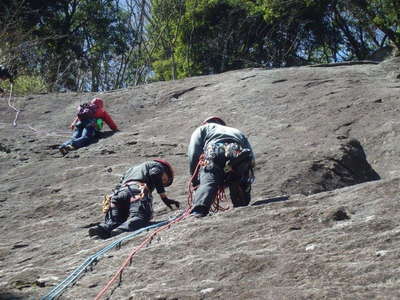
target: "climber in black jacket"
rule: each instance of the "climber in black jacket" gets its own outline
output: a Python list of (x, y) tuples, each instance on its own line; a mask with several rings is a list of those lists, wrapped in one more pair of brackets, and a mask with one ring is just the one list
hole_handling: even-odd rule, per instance
[(127, 231), (134, 231), (148, 225), (153, 215), (153, 202), (152, 193), (155, 189), (166, 206), (173, 210), (172, 204), (179, 208), (180, 204), (179, 202), (168, 198), (164, 187), (171, 186), (174, 176), (172, 166), (164, 160), (156, 160), (148, 161), (130, 168), (126, 172), (122, 177), (119, 184), (115, 188), (113, 195), (110, 196), (110, 206), (106, 213), (104, 222), (96, 226), (89, 229), (89, 236), (98, 236), (103, 239), (111, 237)]

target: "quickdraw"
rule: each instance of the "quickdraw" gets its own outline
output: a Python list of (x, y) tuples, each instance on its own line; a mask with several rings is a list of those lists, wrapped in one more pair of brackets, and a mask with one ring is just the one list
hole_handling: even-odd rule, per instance
[(105, 215), (108, 212), (111, 206), (111, 196), (107, 194), (105, 194), (102, 203), (102, 211)]

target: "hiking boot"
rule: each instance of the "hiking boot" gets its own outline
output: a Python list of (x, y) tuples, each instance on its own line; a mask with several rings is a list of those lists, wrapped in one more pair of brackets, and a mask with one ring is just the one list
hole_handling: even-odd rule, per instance
[(75, 150), (75, 147), (71, 145), (68, 145), (64, 148), (68, 151), (67, 152)]
[(111, 237), (118, 235), (125, 232), (125, 230), (117, 228), (116, 228), (112, 230), (110, 234)]
[(104, 228), (100, 226), (96, 226), (96, 227), (89, 228), (89, 230), (88, 232), (90, 237), (95, 236), (97, 236), (103, 239), (109, 238), (110, 237), (110, 233), (104, 229)]
[(59, 150), (62, 155), (64, 156), (69, 152), (64, 148), (66, 147), (60, 147)]
[(75, 150), (75, 146), (74, 148), (72, 145), (69, 145), (65, 146), (61, 146), (59, 149), (59, 150), (63, 156), (64, 156), (70, 152), (70, 151)]

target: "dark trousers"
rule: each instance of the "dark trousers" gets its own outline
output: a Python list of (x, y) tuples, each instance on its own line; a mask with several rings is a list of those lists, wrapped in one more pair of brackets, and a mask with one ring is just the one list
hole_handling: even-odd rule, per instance
[(152, 209), (152, 196), (145, 194), (143, 198), (138, 200), (132, 201), (133, 197), (141, 193), (139, 186), (134, 184), (121, 188), (113, 194), (111, 201), (111, 206), (105, 217), (104, 223), (99, 225), (109, 232), (116, 228), (126, 231), (133, 231), (148, 225), (152, 217), (153, 210)]
[[(208, 213), (220, 187), (228, 186), (233, 207), (246, 206), (250, 203), (251, 197), (251, 184), (242, 180), (248, 174), (237, 174), (231, 173), (227, 176), (224, 170), (226, 160), (224, 152), (217, 151), (212, 159), (209, 161), (207, 166), (200, 168), (199, 179), (199, 186), (195, 193), (193, 207), (193, 211), (198, 211), (206, 214)], [(249, 173), (249, 170), (245, 171)]]

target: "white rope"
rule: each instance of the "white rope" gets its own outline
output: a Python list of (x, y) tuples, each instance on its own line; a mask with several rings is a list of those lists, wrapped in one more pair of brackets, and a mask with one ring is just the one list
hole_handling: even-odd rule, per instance
[[(71, 135), (72, 134), (68, 131), (48, 131), (36, 129), (35, 128), (28, 124), (19, 124), (18, 127), (21, 130), (27, 130), (32, 131), (36, 134), (40, 134), (42, 136), (55, 136), (70, 137)], [(8, 125), (9, 123), (0, 122), (0, 127)]]
[(16, 107), (11, 104), (12, 95), (13, 87), (13, 83), (11, 83), (11, 87), (8, 101), (8, 106), (12, 108), (15, 112), (16, 110), (16, 115), (14, 120), (13, 122), (13, 126), (16, 127), (17, 125), (17, 120), (20, 112), (21, 111), (16, 108)]

